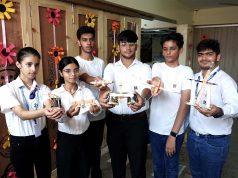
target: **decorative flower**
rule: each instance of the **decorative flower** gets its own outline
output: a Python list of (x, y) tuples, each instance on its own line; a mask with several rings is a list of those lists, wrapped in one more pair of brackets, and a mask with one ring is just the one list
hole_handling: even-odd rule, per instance
[(54, 83), (55, 83), (55, 88), (58, 88), (59, 82), (59, 80), (57, 78)]
[(90, 27), (94, 28), (96, 20), (94, 17), (95, 17), (95, 15), (91, 13), (87, 13), (89, 14), (86, 14), (86, 17), (85, 24)]
[(120, 28), (120, 23), (117, 21), (112, 21), (112, 31), (115, 32)]
[(48, 23), (53, 23), (51, 24), (56, 25), (60, 23), (60, 22), (59, 18), (62, 16), (58, 13), (62, 10), (58, 8), (54, 9), (47, 8), (47, 11)]
[(6, 65), (7, 64), (7, 60), (11, 65), (14, 61), (12, 58), (12, 56), (14, 57), (16, 56), (16, 52), (11, 51), (16, 47), (14, 46), (16, 45), (12, 44), (8, 47), (7, 48), (3, 48), (3, 44), (1, 42), (0, 44), (0, 58), (2, 61), (2, 65)]
[(17, 172), (12, 171), (8, 173), (8, 177), (13, 178), (17, 178), (16, 173)]
[(201, 40), (204, 40), (208, 38), (207, 35), (205, 35), (205, 34), (201, 36)]
[(8, 132), (7, 138), (3, 144), (2, 147), (5, 151), (7, 148), (10, 148), (10, 136)]
[(50, 54), (51, 59), (53, 59), (56, 65), (57, 64), (58, 64), (64, 54), (64, 51), (62, 47), (52, 47), (54, 48), (50, 48), (50, 51), (49, 49), (48, 54)]
[(93, 55), (96, 55), (97, 53), (98, 52), (94, 49), (92, 52)]
[(115, 44), (114, 44), (112, 48), (112, 52), (114, 56), (117, 56), (118, 55), (120, 51), (119, 50), (119, 46)]
[(188, 46), (189, 49), (192, 49), (193, 45), (192, 43), (189, 43)]
[(8, 20), (12, 19), (11, 18), (11, 17), (8, 12), (15, 13), (15, 9), (10, 7), (14, 6), (13, 5), (13, 2), (10, 2), (6, 3), (6, 0), (0, 0), (0, 19), (4, 20), (4, 17), (5, 15)]

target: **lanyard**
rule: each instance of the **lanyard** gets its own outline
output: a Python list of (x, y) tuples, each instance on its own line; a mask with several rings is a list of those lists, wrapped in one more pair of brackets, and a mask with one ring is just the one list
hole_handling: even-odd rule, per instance
[[(213, 78), (220, 70), (220, 68), (219, 68), (211, 75), (210, 75), (207, 81), (207, 82)], [(195, 95), (196, 99), (199, 93), (198, 88), (199, 82), (197, 82), (195, 91)], [(198, 76), (197, 81), (200, 81), (200, 76)]]
[[(37, 103), (34, 104), (34, 110), (37, 110), (39, 102), (39, 96), (37, 90), (38, 90), (36, 85), (36, 88), (30, 93), (30, 99), (34, 99), (35, 98), (31, 98), (31, 95), (36, 95), (37, 99)], [(29, 104), (24, 94), (23, 87), (24, 86), (20, 87), (21, 93), (22, 93), (23, 103), (26, 109), (29, 111), (29, 108), (30, 110)], [(36, 118), (35, 120), (34, 118), (34, 123), (37, 124)]]

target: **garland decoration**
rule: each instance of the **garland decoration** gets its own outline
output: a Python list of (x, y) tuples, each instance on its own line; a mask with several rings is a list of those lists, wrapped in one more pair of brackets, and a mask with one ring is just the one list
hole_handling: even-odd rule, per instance
[[(11, 17), (9, 13), (15, 13), (16, 10), (13, 7), (13, 2), (8, 2), (5, 0), (0, 0), (0, 15), (2, 31), (2, 42), (0, 42), (0, 55), (1, 63), (4, 68), (4, 76), (5, 84), (9, 82), (9, 78), (7, 70), (8, 65), (8, 61), (11, 65), (15, 61), (11, 58), (16, 56), (16, 52), (12, 51), (15, 47), (15, 45), (13, 44), (7, 45), (7, 38), (6, 31), (5, 16), (8, 21), (9, 19), (10, 21)], [(10, 148), (10, 134), (8, 133), (6, 141), (3, 144), (2, 148), (5, 150), (8, 148)]]
[(5, 21), (5, 16), (8, 21), (9, 19), (10, 21), (11, 17), (9, 13), (15, 13), (15, 9), (11, 7), (13, 7), (13, 2), (8, 2), (5, 0), (0, 0), (0, 15), (2, 31), (2, 40), (0, 48), (0, 55), (1, 63), (4, 67), (4, 73), (5, 83), (8, 83), (9, 81), (8, 72), (7, 74), (8, 61), (11, 65), (14, 61), (11, 57), (12, 56), (16, 56), (16, 54), (15, 52), (11, 52), (15, 47), (15, 45), (11, 44), (8, 48), (7, 45), (7, 41)]
[(112, 51), (114, 63), (116, 62), (116, 56), (119, 54), (120, 50), (119, 52), (119, 47), (120, 46), (116, 45), (116, 31), (119, 30), (120, 26), (120, 23), (117, 21), (112, 21), (111, 27), (113, 34), (113, 44)]
[(119, 52), (120, 54), (119, 47), (119, 46), (115, 44), (114, 44), (112, 48), (113, 57), (114, 55), (115, 57), (118, 56)]
[(47, 13), (48, 23), (51, 24), (52, 24), (53, 30), (53, 36), (54, 46), (49, 49), (48, 53), (50, 56), (50, 58), (54, 60), (55, 75), (55, 79), (54, 84), (55, 84), (55, 88), (58, 88), (59, 80), (58, 68), (58, 64), (64, 54), (64, 51), (62, 47), (58, 47), (56, 41), (56, 30), (55, 26), (60, 24), (60, 22), (59, 18), (61, 17), (60, 13), (61, 9), (58, 8), (54, 9), (47, 8)]

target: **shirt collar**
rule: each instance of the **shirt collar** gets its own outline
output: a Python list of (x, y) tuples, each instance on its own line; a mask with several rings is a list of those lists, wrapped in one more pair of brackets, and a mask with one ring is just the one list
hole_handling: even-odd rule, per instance
[[(218, 65), (215, 69), (214, 68), (210, 74), (211, 75), (219, 70), (220, 68)], [(203, 78), (202, 71), (200, 71), (199, 74), (199, 76)]]
[[(62, 84), (59, 89), (60, 92), (67, 92), (64, 86), (66, 84)], [(83, 85), (82, 87), (79, 83), (78, 86), (76, 93), (79, 89), (80, 91), (83, 87)]]
[[(17, 88), (26, 87), (20, 77), (18, 76), (15, 81), (16, 83)], [(34, 90), (37, 85), (38, 85), (36, 81), (34, 80), (32, 85), (31, 90)]]
[[(120, 66), (124, 66), (124, 64), (123, 64), (121, 59), (115, 63), (115, 65)], [(135, 58), (132, 63), (129, 67), (135, 65), (139, 63), (139, 61)]]

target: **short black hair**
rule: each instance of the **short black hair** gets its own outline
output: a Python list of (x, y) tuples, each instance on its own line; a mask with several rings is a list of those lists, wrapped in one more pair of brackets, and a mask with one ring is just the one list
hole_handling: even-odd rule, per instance
[(163, 44), (167, 41), (171, 41), (169, 40), (175, 41), (177, 45), (179, 48), (179, 49), (183, 47), (184, 42), (183, 35), (179, 33), (175, 32), (171, 32), (171, 33), (163, 35), (161, 38), (161, 39), (160, 43), (163, 49)]
[(201, 41), (200, 41), (197, 46), (196, 48), (197, 52), (197, 53), (203, 51), (210, 49), (216, 53), (216, 54), (220, 54), (220, 45), (218, 41), (219, 40), (211, 39), (205, 39)]
[[(74, 57), (70, 56), (66, 56), (64, 57), (59, 61), (58, 68), (59, 71), (63, 72), (64, 67), (68, 65), (73, 63), (74, 64), (80, 68), (80, 66), (78, 62)], [(61, 75), (59, 78), (59, 85), (63, 85), (61, 84), (65, 83), (64, 79)]]
[(20, 64), (24, 59), (24, 58), (32, 55), (35, 56), (40, 59), (41, 57), (38, 51), (32, 47), (26, 47), (22, 48), (18, 51), (17, 56), (17, 60)]
[(89, 33), (93, 35), (94, 38), (95, 36), (95, 29), (91, 27), (87, 26), (81, 26), (77, 31), (76, 36), (77, 34), (77, 39), (80, 40), (81, 36), (81, 35)]
[(125, 30), (121, 32), (118, 37), (118, 41), (119, 43), (122, 42), (136, 42), (138, 40), (138, 36), (137, 35), (134, 31), (130, 30)]

